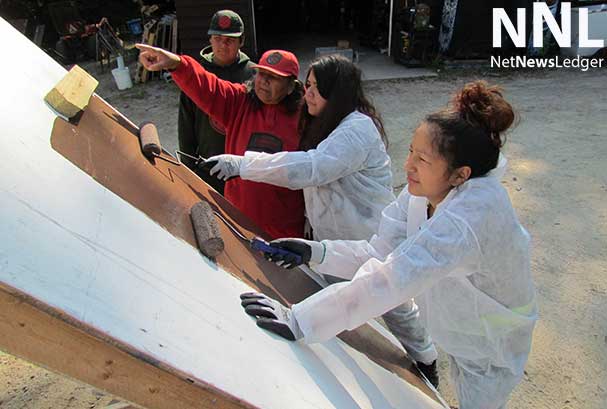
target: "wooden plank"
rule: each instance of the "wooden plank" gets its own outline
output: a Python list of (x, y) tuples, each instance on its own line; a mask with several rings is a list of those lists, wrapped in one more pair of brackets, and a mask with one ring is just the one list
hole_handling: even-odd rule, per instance
[(81, 111), (85, 109), (89, 102), (91, 96), (98, 85), (98, 81), (77, 65), (74, 65), (70, 71), (63, 77), (59, 83), (48, 92), (44, 99), (51, 106), (59, 113), (68, 118), (72, 118)]
[[(157, 20), (150, 20), (144, 25), (143, 30), (142, 36), (141, 43), (151, 45), (154, 43), (150, 41), (150, 32)], [(135, 72), (134, 79), (137, 84), (143, 82), (143, 76), (144, 72), (148, 72), (138, 60)], [(146, 75), (146, 81), (147, 79), (147, 73)]]
[[(142, 75), (144, 68), (138, 58), (137, 60), (137, 64), (135, 70), (134, 79), (135, 83), (140, 83), (142, 78)], [(146, 27), (144, 27), (142, 35), (141, 43), (146, 44), (147, 44), (149, 35), (149, 29)]]
[[(155, 31), (150, 36), (150, 45), (162, 48), (161, 27), (164, 24), (159, 20), (155, 27)], [(159, 73), (155, 71), (147, 71), (147, 74), (144, 74), (143, 82), (146, 82), (148, 78), (152, 79), (159, 75)]]
[[(149, 71), (147, 70), (142, 66), (142, 72), (140, 77), (141, 79), (142, 84), (143, 83), (147, 82), (148, 78)], [(147, 44), (152, 45), (154, 45), (156, 40), (156, 33), (149, 33), (147, 41)]]
[(166, 38), (165, 32), (166, 28), (166, 24), (163, 22), (159, 22), (158, 29), (158, 38), (156, 46), (165, 49), (167, 49), (165, 42)]
[(172, 36), (171, 47), (171, 52), (176, 53), (177, 53), (178, 33), (178, 22), (177, 18), (174, 18), (172, 22), (171, 31)]
[(140, 352), (131, 350), (93, 329), (75, 321), (59, 311), (50, 309), (45, 305), (19, 291), (0, 282), (0, 348), (8, 353), (22, 358), (51, 370), (61, 369), (61, 373), (99, 388), (149, 409), (163, 409), (220, 408), (237, 409), (254, 407), (238, 399), (206, 385), (195, 382), (185, 376), (178, 376), (160, 368), (153, 358), (144, 356)]

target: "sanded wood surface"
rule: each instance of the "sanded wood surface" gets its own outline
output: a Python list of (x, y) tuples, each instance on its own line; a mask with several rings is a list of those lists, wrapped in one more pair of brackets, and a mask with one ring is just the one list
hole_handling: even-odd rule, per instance
[(98, 81), (80, 67), (75, 64), (70, 70), (53, 89), (51, 89), (45, 97), (45, 101), (50, 105), (58, 112), (68, 118), (72, 118), (80, 112), (85, 109), (91, 96), (98, 85)]

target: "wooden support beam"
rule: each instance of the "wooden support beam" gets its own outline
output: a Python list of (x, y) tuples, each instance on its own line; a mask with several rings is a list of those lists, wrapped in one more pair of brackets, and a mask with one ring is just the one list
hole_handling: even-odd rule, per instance
[[(146, 82), (147, 82), (149, 71), (144, 68), (142, 64), (141, 66), (142, 71), (141, 76), (141, 82), (145, 83)], [(146, 43), (149, 45), (154, 46), (155, 44), (156, 37), (156, 33), (150, 33), (149, 35)]]
[[(144, 25), (141, 43), (154, 46), (154, 33), (150, 32), (156, 23), (156, 20), (151, 20)], [(135, 71), (135, 79), (134, 77), (135, 83), (146, 82), (148, 73), (140, 62), (138, 62)]]
[(161, 368), (160, 364), (136, 351), (132, 351), (82, 323), (74, 320), (17, 290), (0, 282), (0, 349), (53, 371), (84, 382), (148, 409), (178, 409), (221, 408), (232, 409), (253, 408), (249, 404), (207, 385), (203, 385), (175, 372), (171, 373), (167, 368)]

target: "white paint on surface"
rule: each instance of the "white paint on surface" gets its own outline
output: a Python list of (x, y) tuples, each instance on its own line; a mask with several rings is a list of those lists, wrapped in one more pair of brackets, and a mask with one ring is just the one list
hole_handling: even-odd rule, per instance
[(163, 362), (261, 408), (436, 408), (440, 406), (416, 389), (337, 339), (326, 343), (309, 346), (288, 342), (258, 328), (253, 320), (242, 312), (238, 295), (250, 288), (203, 257), (191, 246), (169, 234), (144, 214), (99, 184), (51, 148), (50, 138), (54, 114), (43, 102), (43, 96), (65, 75), (65, 70), (0, 18), (1, 52), (15, 63), (2, 65), (0, 104), (0, 151), (5, 155), (0, 164), (0, 206), (2, 218), (0, 227), (0, 280)]

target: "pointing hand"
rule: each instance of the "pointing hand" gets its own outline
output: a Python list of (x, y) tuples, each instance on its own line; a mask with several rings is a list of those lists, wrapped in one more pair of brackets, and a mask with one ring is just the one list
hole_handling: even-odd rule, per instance
[(152, 71), (169, 70), (177, 68), (181, 62), (181, 58), (177, 55), (160, 48), (139, 43), (134, 46), (140, 50), (139, 61), (147, 71)]

